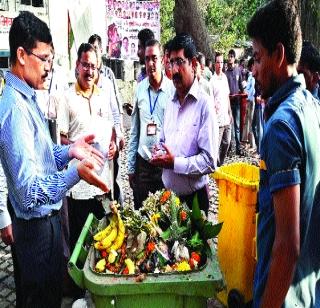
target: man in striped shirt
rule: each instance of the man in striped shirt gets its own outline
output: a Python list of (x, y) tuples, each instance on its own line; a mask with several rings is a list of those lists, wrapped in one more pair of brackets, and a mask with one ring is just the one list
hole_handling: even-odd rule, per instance
[[(8, 193), (8, 205), (12, 220), (13, 244), (12, 249), (17, 290), (17, 307), (60, 307), (62, 296), (63, 255), (61, 233), (61, 225), (59, 212), (64, 194), (82, 178), (88, 182), (99, 187), (104, 191), (108, 191), (108, 186), (92, 171), (103, 164), (102, 154), (88, 144), (94, 139), (93, 135), (84, 137), (69, 146), (58, 146), (52, 143), (47, 124), (38, 104), (35, 89), (42, 89), (52, 66), (53, 56), (53, 49), (52, 38), (48, 26), (30, 12), (22, 12), (13, 21), (9, 34), (11, 71), (6, 76), (6, 84), (0, 106), (0, 158), (7, 181)], [(63, 169), (72, 158), (76, 158), (80, 161), (66, 170)], [(10, 233), (10, 225), (6, 228)]]

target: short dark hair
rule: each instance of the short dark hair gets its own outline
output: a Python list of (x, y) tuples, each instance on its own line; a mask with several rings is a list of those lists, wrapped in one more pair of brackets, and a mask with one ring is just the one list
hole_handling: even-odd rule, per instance
[(215, 55), (215, 63), (217, 58), (217, 57), (222, 56), (223, 56), (223, 53), (219, 52), (216, 52)]
[(302, 65), (306, 65), (311, 72), (320, 72), (320, 55), (318, 51), (311, 42), (307, 41), (304, 41), (303, 44), (301, 53), (300, 62)]
[(15, 19), (14, 17), (9, 33), (10, 59), (10, 64), (15, 64), (17, 59), (17, 49), (22, 46), (28, 54), (31, 50), (36, 47), (37, 42), (42, 42), (47, 44), (51, 44), (53, 49), (52, 37), (49, 29), (46, 23), (41, 20), (32, 13), (27, 11), (22, 11)]
[(93, 36), (92, 34), (88, 40), (89, 45), (90, 44), (94, 44), (97, 40), (100, 47), (102, 47), (102, 41), (101, 37), (97, 34), (93, 34)]
[(249, 59), (248, 63), (247, 67), (248, 65), (248, 68), (252, 67), (254, 64), (254, 58), (253, 57)]
[(165, 43), (163, 47), (163, 51), (166, 52), (164, 51), (169, 51), (171, 42), (173, 41), (171, 39)]
[(196, 57), (198, 62), (201, 64), (201, 62), (205, 57), (203, 53), (201, 52), (197, 52), (197, 53)]
[(162, 49), (161, 45), (159, 41), (155, 39), (150, 39), (152, 40), (148, 40), (145, 45), (145, 48), (149, 47), (158, 46), (159, 50), (160, 50), (160, 54), (162, 54)]
[(97, 55), (95, 48), (91, 44), (87, 43), (82, 43), (79, 48), (77, 54), (77, 60), (79, 61), (81, 59), (82, 53), (85, 53), (89, 51), (94, 51), (96, 54)]
[(211, 65), (209, 64), (213, 62), (212, 61), (210, 58), (206, 58), (205, 63), (206, 67), (207, 66)]
[(282, 43), (285, 49), (285, 53), (288, 64), (298, 63), (300, 57), (302, 42), (301, 28), (297, 6), (290, 1), (284, 1), (272, 0), (257, 10), (247, 25), (247, 32), (250, 37), (261, 41), (263, 47), (267, 49), (270, 55), (275, 50), (278, 43)]
[(236, 53), (234, 49), (230, 49), (228, 53), (228, 55), (233, 55), (231, 56), (236, 57)]
[(153, 31), (147, 28), (143, 28), (145, 29), (140, 30), (138, 34), (138, 39), (140, 42), (143, 48), (145, 48), (146, 44), (146, 42), (150, 40), (155, 38)]
[(185, 33), (181, 33), (181, 34), (176, 35), (171, 42), (169, 52), (170, 53), (173, 51), (178, 51), (182, 49), (184, 50), (184, 56), (190, 60), (195, 57), (196, 57), (197, 53), (195, 44), (193, 39), (190, 35)]

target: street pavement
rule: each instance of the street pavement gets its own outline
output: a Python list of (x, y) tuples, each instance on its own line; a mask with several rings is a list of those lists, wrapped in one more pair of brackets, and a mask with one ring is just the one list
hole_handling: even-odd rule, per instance
[[(0, 308), (15, 307), (15, 286), (13, 276), (13, 267), (10, 249), (0, 240)], [(121, 155), (120, 171), (123, 190), (124, 203), (127, 204), (133, 205), (133, 200), (132, 191), (129, 185), (128, 178), (126, 172), (126, 165), (127, 147), (126, 147)], [(210, 180), (209, 186), (210, 188), (210, 199), (209, 220), (216, 222), (217, 218), (218, 198), (218, 192), (214, 181)], [(226, 163), (230, 163), (236, 161), (242, 161), (257, 164), (257, 159), (248, 155), (244, 157), (235, 156), (233, 151), (230, 156), (226, 158)], [(124, 117), (124, 124), (126, 145), (128, 144), (130, 122), (130, 118), (126, 114)], [(64, 298), (62, 305), (62, 308), (67, 308), (72, 306), (72, 299), (68, 298)], [(214, 300), (210, 300), (208, 304), (208, 308), (221, 307), (221, 304)], [(94, 307), (91, 300), (90, 295), (87, 291), (86, 300), (87, 298), (87, 308)], [(0, 192), (5, 189), (2, 183), (2, 188), (0, 185)], [(0, 173), (0, 179), (3, 179), (3, 174)]]

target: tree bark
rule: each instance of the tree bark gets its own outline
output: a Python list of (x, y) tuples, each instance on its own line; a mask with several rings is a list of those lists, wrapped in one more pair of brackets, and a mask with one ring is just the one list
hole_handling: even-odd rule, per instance
[(186, 33), (190, 34), (193, 38), (195, 42), (198, 51), (201, 51), (205, 56), (207, 58), (213, 59), (213, 50), (212, 50), (209, 36), (203, 19), (202, 19), (196, 0), (175, 0), (174, 17), (174, 21), (175, 29), (177, 34), (182, 33)]
[(310, 41), (318, 50), (320, 47), (320, 37), (319, 33), (320, 27), (320, 0), (300, 0), (299, 2), (300, 8), (301, 24), (303, 39)]

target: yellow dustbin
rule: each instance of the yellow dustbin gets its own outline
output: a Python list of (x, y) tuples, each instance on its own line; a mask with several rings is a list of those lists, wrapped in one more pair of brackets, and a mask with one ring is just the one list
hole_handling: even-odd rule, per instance
[(234, 163), (217, 168), (212, 177), (216, 180), (219, 190), (219, 200), (218, 221), (224, 223), (218, 238), (217, 253), (221, 271), (223, 273), (226, 284), (226, 290), (218, 294), (218, 299), (224, 304), (230, 307), (249, 302), (252, 298), (254, 273), (256, 260), (255, 240), (256, 228), (256, 213), (257, 195), (259, 184), (259, 168), (255, 166), (244, 163)]

